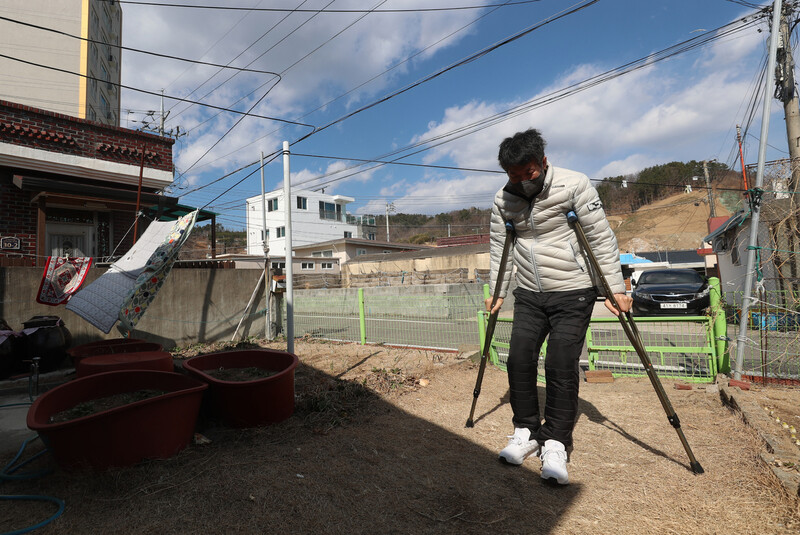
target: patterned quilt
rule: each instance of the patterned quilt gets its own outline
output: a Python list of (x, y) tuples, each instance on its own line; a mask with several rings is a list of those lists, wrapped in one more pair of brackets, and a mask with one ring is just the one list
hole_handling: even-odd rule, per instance
[(148, 227), (132, 248), (128, 251), (103, 274), (96, 280), (73, 295), (65, 307), (75, 313), (105, 333), (109, 333), (118, 319), (126, 300), (136, 287), (139, 276), (145, 272), (151, 258), (170, 236), (178, 222), (174, 221), (153, 221)]

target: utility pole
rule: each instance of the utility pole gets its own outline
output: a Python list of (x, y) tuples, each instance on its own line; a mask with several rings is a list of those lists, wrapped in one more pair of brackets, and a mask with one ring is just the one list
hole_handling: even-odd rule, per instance
[(790, 39), (789, 17), (791, 16), (794, 7), (793, 2), (786, 2), (781, 13), (775, 75), (775, 97), (783, 103), (784, 109), (791, 169), (791, 177), (788, 187), (796, 206), (800, 197), (798, 191), (800, 184), (800, 102), (795, 85), (794, 70), (794, 64)]
[(394, 203), (388, 203), (387, 201), (386, 206), (386, 239), (387, 243), (390, 242), (389, 227), (389, 213), (395, 211), (395, 208)]
[(709, 217), (712, 218), (716, 217), (715, 212), (714, 199), (713, 195), (713, 191), (710, 185), (709, 173), (708, 168), (708, 161), (704, 160), (703, 163), (703, 167), (708, 196), (708, 200), (710, 208), (710, 212)]
[(736, 125), (737, 135), (737, 139), (741, 164), (742, 171), (743, 183), (745, 191), (745, 196), (747, 196), (748, 185), (746, 169), (743, 153), (742, 142), (741, 129), (740, 125)]
[[(741, 308), (739, 330), (734, 371), (734, 378), (741, 381), (744, 358), (745, 345), (747, 341), (747, 328), (752, 297), (753, 281), (755, 269), (755, 255), (758, 238), (758, 229), (760, 217), (760, 195), (750, 195), (751, 215), (749, 243), (747, 254), (744, 289)], [(776, 53), (778, 46), (778, 27), (780, 23), (782, 0), (774, 0), (772, 27), (766, 75), (767, 79), (765, 87), (757, 171), (754, 189), (760, 189), (763, 183), (763, 179), (766, 156), (766, 152), (769, 129), (771, 101), (768, 97), (768, 91), (773, 82), (774, 71), (776, 63)]]
[(164, 134), (164, 130), (165, 122), (166, 117), (164, 111), (164, 89), (161, 90), (160, 114), (160, 126), (159, 133), (163, 138)]

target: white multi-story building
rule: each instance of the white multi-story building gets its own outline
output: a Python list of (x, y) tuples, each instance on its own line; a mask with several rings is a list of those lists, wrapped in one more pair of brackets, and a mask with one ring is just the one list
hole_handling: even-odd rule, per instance
[(120, 96), (122, 11), (119, 2), (108, 0), (3, 0), (0, 4), (0, 15), (10, 20), (0, 20), (0, 50), (12, 59), (0, 58), (0, 99), (83, 119), (87, 119), (114, 126), (120, 125)]
[[(292, 242), (294, 247), (301, 246), (343, 238), (361, 238), (369, 240), (377, 239), (374, 216), (354, 216), (346, 213), (346, 205), (354, 201), (354, 198), (340, 195), (331, 195), (309, 190), (292, 190), (290, 199)], [(286, 214), (287, 204), (282, 188), (265, 194), (266, 214), (266, 237), (268, 241), (270, 256), (286, 256)], [(262, 196), (259, 195), (246, 199), (247, 254), (256, 255), (263, 255), (264, 223)]]

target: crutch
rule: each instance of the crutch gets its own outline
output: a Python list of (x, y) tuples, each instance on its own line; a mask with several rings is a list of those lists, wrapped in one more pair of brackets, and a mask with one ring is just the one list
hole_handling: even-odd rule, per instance
[(671, 424), (675, 429), (682, 444), (689, 458), (692, 471), (697, 474), (703, 474), (704, 470), (696, 459), (689, 445), (681, 428), (679, 418), (675, 412), (657, 375), (646, 351), (637, 327), (630, 312), (621, 313), (613, 293), (588, 242), (587, 238), (575, 212), (571, 211), (567, 213), (568, 222), (573, 223), (580, 244), (586, 252), (592, 267), (600, 279), (607, 298), (611, 301), (612, 305), (619, 311), (618, 318), (626, 335), (634, 347), (641, 361)]
[[(487, 326), (483, 351), (482, 355), (470, 413), (467, 421), (465, 427), (470, 428), (474, 426), (473, 418), (477, 400), (479, 395), (488, 357), (490, 353), (491, 343), (496, 324), (499, 310), (491, 313)], [(494, 308), (500, 294), (510, 247), (514, 237), (514, 226), (512, 220), (505, 221), (506, 235), (502, 254), (495, 283), (495, 289), (492, 300), (491, 308)]]

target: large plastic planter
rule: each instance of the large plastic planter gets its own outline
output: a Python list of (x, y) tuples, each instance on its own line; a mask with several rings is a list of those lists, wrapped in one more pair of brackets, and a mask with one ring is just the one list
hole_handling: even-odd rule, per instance
[(79, 358), (95, 354), (96, 349), (100, 347), (108, 349), (103, 352), (108, 353), (114, 352), (112, 346), (143, 343), (147, 342), (146, 340), (133, 338), (115, 338), (113, 339), (100, 340), (78, 345), (68, 349), (67, 352), (72, 358)]
[[(233, 427), (253, 427), (282, 421), (290, 417), (294, 410), (294, 371), (299, 362), (297, 356), (288, 352), (257, 349), (215, 353), (193, 357), (183, 362), (183, 368), (187, 373), (208, 383), (210, 388), (206, 394), (204, 402), (211, 416), (221, 419), (225, 425)], [(246, 368), (253, 367), (279, 372), (272, 376), (248, 381), (225, 381), (212, 377), (207, 372), (221, 368)]]
[(77, 367), (81, 359), (93, 356), (111, 354), (150, 351), (163, 351), (162, 345), (154, 342), (149, 342), (139, 339), (123, 339), (116, 339), (93, 342), (74, 347), (68, 350), (68, 353), (73, 360), (73, 364)]
[[(163, 459), (175, 455), (189, 444), (193, 436), (204, 390), (208, 388), (207, 384), (178, 373), (146, 370), (109, 371), (78, 379), (56, 387), (37, 398), (30, 408), (27, 417), (27, 426), (38, 434), (52, 452), (59, 466), (66, 469), (88, 467), (99, 469), (128, 466), (149, 458)], [(50, 417), (81, 402), (144, 389), (162, 390), (164, 394), (65, 422), (49, 423)]]
[(174, 371), (173, 359), (171, 354), (165, 351), (147, 351), (143, 352), (131, 352), (97, 355), (81, 358), (76, 364), (76, 374), (78, 378), (104, 372), (122, 370), (139, 370)]

